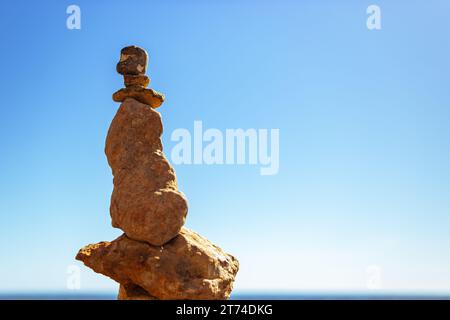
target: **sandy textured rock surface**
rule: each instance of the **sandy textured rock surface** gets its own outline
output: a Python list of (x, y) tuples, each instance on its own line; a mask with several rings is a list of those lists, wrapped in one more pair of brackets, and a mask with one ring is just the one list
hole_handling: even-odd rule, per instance
[[(234, 280), (240, 264), (235, 258), (196, 233), (184, 227), (179, 235), (163, 246), (153, 246), (143, 242), (133, 240), (124, 235), (111, 242), (103, 242), (86, 246), (80, 250), (76, 258), (95, 271), (109, 277), (122, 284), (124, 287), (141, 288), (146, 292), (139, 289), (135, 296), (145, 296), (145, 292), (152, 297), (159, 299), (228, 299), (231, 292)], [(130, 296), (122, 290), (122, 298)]]
[(160, 114), (148, 106), (133, 99), (126, 99), (121, 105), (111, 124), (107, 137), (105, 151), (114, 176), (114, 188), (111, 199), (110, 212), (113, 226), (121, 229), (132, 239), (144, 241), (154, 245), (162, 245), (177, 235), (184, 223), (188, 209), (186, 197), (178, 189), (175, 173), (162, 152), (162, 145), (160, 137), (163, 130)]

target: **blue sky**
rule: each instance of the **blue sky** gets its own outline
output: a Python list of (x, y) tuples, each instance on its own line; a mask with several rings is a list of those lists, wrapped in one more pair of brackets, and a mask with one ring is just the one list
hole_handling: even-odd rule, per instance
[[(0, 183), (0, 291), (65, 291), (68, 265), (80, 265), (82, 290), (115, 290), (118, 285), (73, 261), (77, 250), (86, 244), (116, 238), (121, 232), (110, 225), (109, 200), (112, 189), (112, 176), (103, 152), (107, 129), (119, 105), (111, 100), (111, 94), (124, 85), (115, 70), (121, 48), (132, 43), (146, 48), (150, 56), (148, 72), (152, 80), (151, 87), (166, 94), (166, 101), (160, 109), (164, 123), (163, 142), (167, 156), (174, 145), (169, 134), (179, 127), (193, 130), (194, 120), (202, 120), (204, 128), (280, 128), (280, 169), (277, 175), (261, 176), (257, 166), (176, 165), (179, 186), (189, 199), (188, 225), (240, 259), (241, 267), (235, 286), (237, 290), (279, 291), (336, 290), (367, 290), (367, 266), (379, 266), (384, 291), (450, 291), (450, 125), (450, 76), (449, 5), (447, 1), (271, 1), (76, 1), (16, 1), (3, 2), (0, 17), (1, 52)], [(382, 30), (370, 31), (366, 28), (366, 9), (371, 3), (381, 6)], [(75, 3), (81, 7), (81, 30), (66, 29), (66, 6)]]

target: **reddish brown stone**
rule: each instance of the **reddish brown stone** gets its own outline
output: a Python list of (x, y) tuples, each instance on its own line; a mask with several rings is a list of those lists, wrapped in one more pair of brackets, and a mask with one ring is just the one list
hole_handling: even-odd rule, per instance
[(143, 242), (133, 240), (124, 235), (111, 242), (102, 242), (84, 247), (79, 252), (76, 258), (95, 271), (113, 279), (126, 288), (135, 288), (134, 293), (122, 293), (119, 297), (134, 296), (142, 298), (148, 296), (160, 299), (228, 299), (232, 290), (234, 280), (239, 268), (239, 263), (235, 258), (196, 233), (184, 227), (178, 236), (162, 246), (153, 246)]
[(110, 212), (113, 226), (122, 229), (130, 238), (147, 242), (154, 245), (162, 245), (177, 235), (184, 223), (188, 209), (186, 197), (178, 190), (175, 172), (162, 152), (161, 136), (163, 128), (160, 114), (152, 108), (133, 99), (126, 99), (121, 105), (111, 124), (107, 137), (105, 151), (114, 176), (114, 188), (111, 200)]
[(120, 60), (116, 67), (117, 72), (123, 75), (141, 75), (145, 74), (147, 67), (148, 60), (148, 56), (147, 52), (143, 49), (136, 46), (128, 46), (121, 50)]
[(136, 100), (153, 108), (158, 108), (163, 103), (165, 98), (164, 95), (152, 89), (149, 89), (138, 86), (132, 86), (123, 88), (115, 92), (112, 97), (114, 101), (119, 102), (123, 102), (127, 98), (132, 98)]
[(124, 83), (126, 87), (135, 86), (145, 88), (149, 85), (150, 81), (149, 77), (148, 77), (145, 75), (124, 75)]

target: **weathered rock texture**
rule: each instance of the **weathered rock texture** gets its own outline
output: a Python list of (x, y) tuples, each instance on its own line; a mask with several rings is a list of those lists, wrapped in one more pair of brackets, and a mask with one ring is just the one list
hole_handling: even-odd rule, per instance
[(117, 73), (124, 75), (144, 75), (146, 72), (148, 61), (148, 56), (147, 52), (143, 49), (139, 47), (135, 46), (129, 46), (121, 49), (120, 60), (116, 67)]
[(133, 99), (126, 99), (121, 105), (111, 124), (107, 137), (105, 151), (114, 176), (114, 188), (111, 200), (110, 212), (113, 226), (121, 229), (132, 239), (144, 241), (154, 245), (162, 245), (177, 235), (184, 223), (188, 208), (186, 198), (178, 189), (175, 173), (162, 152), (162, 145), (160, 137), (163, 129), (160, 114), (148, 106)]
[(137, 291), (137, 293), (123, 293), (120, 298), (126, 298), (127, 296), (152, 297), (159, 299), (227, 299), (231, 292), (234, 278), (238, 270), (238, 261), (232, 256), (226, 253), (206, 239), (184, 227), (178, 236), (163, 246), (153, 246), (143, 242), (131, 240), (125, 234), (111, 242), (102, 242), (87, 246), (78, 253), (77, 258), (95, 271), (104, 274), (120, 283), (126, 288), (141, 288), (145, 291)]
[(76, 258), (95, 271), (111, 278), (120, 284), (118, 299), (123, 300), (186, 299), (227, 299), (231, 292), (239, 264), (236, 259), (196, 233), (183, 227), (188, 210), (187, 199), (178, 189), (175, 172), (163, 154), (161, 138), (163, 127), (160, 114), (154, 110), (164, 102), (164, 95), (145, 87), (151, 82), (145, 74), (148, 57), (144, 49), (132, 46), (122, 49), (117, 71), (124, 75), (124, 82), (126, 87), (114, 93), (113, 100), (122, 102), (110, 126), (106, 140), (105, 152), (114, 176), (114, 188), (111, 199), (110, 212), (113, 226), (123, 230), (124, 234), (112, 242), (103, 242), (89, 245), (79, 251)]

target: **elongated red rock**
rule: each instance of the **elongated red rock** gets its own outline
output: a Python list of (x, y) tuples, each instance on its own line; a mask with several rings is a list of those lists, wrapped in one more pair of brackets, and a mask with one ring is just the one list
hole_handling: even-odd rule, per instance
[(111, 199), (110, 212), (113, 226), (122, 229), (130, 238), (147, 242), (154, 245), (162, 245), (177, 235), (184, 224), (188, 209), (186, 197), (178, 190), (175, 172), (165, 157), (162, 151), (161, 135), (163, 128), (160, 114), (149, 106), (128, 97), (121, 105), (110, 126), (107, 137), (105, 151), (114, 176), (114, 188)]

